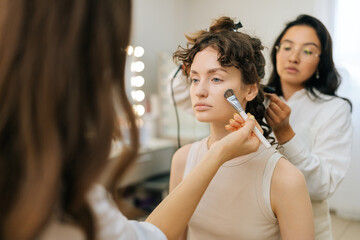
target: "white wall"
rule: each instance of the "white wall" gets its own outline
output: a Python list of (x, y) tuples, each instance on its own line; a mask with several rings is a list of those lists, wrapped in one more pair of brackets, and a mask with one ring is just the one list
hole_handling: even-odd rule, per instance
[(358, 11), (360, 7), (360, 2), (356, 0), (338, 0), (335, 12), (333, 34), (335, 55), (335, 61), (342, 77), (342, 83), (339, 90), (339, 95), (345, 96), (351, 100), (353, 105), (352, 117), (353, 129), (353, 149), (351, 166), (346, 177), (334, 195), (330, 200), (330, 206), (338, 212), (342, 216), (348, 218), (352, 218), (360, 220), (360, 160), (360, 123), (360, 71), (360, 28), (356, 27), (354, 29), (354, 24), (360, 22), (360, 17)]
[(144, 88), (149, 93), (153, 93), (157, 92), (157, 67), (158, 69), (157, 59), (160, 52), (165, 51), (173, 53), (179, 43), (179, 39), (183, 39), (183, 30), (179, 30), (178, 28), (183, 26), (180, 13), (181, 7), (184, 3), (182, 1), (172, 0), (133, 0), (133, 27), (131, 44), (135, 46), (139, 45), (145, 48), (145, 53), (142, 59), (146, 65), (142, 75), (144, 76), (146, 82)]
[[(305, 0), (299, 1), (279, 0), (184, 0), (134, 0), (133, 45), (142, 45), (145, 49), (144, 61), (146, 66), (143, 74), (146, 80), (145, 88), (148, 94), (157, 92), (158, 68), (159, 54), (164, 51), (172, 54), (179, 44), (185, 46), (184, 34), (210, 27), (211, 20), (224, 15), (236, 18), (241, 21), (244, 27), (242, 31), (259, 37), (267, 48), (264, 52), (268, 62), (270, 49), (276, 37), (283, 28), (286, 22), (294, 19), (298, 15), (302, 13), (313, 15), (320, 19), (326, 26), (334, 38), (334, 31), (335, 22), (334, 13), (337, 0)], [(352, 166), (347, 177), (329, 203), (333, 208), (351, 218), (360, 218), (360, 188), (358, 184), (360, 180), (359, 145), (360, 131), (359, 127), (355, 126), (355, 141)], [(354, 121), (360, 119), (358, 106), (359, 101), (357, 96), (357, 100), (353, 101), (355, 110), (353, 114)], [(266, 68), (268, 77), (270, 69), (270, 63)]]
[[(144, 75), (147, 81), (145, 87), (150, 93), (155, 93), (156, 89), (155, 85), (157, 80), (157, 59), (160, 52), (165, 51), (172, 53), (175, 51), (178, 45), (184, 46), (186, 42), (183, 34), (191, 33), (204, 28), (208, 28), (212, 20), (221, 16), (225, 15), (236, 18), (242, 22), (244, 26), (243, 31), (259, 37), (267, 48), (264, 53), (268, 60), (269, 52), (275, 38), (280, 32), (286, 22), (292, 20), (299, 14), (304, 13), (315, 15), (326, 24), (327, 22), (331, 22), (330, 12), (328, 11), (331, 1), (321, 0), (305, 0), (299, 1), (277, 0), (268, 1), (266, 0), (199, 0), (133, 0), (133, 30), (132, 45), (142, 45), (145, 49), (145, 54), (143, 58), (145, 65)], [(330, 30), (333, 27), (328, 26)]]
[[(264, 52), (267, 62), (270, 61), (269, 57), (272, 45), (277, 36), (283, 28), (286, 22), (295, 19), (296, 16), (303, 13), (314, 14), (316, 1), (310, 0), (297, 1), (279, 0), (274, 1), (258, 0), (247, 1), (245, 0), (194, 0), (196, 1), (186, 0), (189, 7), (187, 13), (189, 17), (186, 20), (185, 24), (188, 31), (194, 31), (209, 26), (212, 19), (214, 19), (224, 15), (236, 18), (236, 19), (241, 21), (244, 27), (240, 30), (255, 36), (258, 36), (262, 41), (266, 48)], [(270, 63), (267, 67), (266, 75), (270, 72)]]

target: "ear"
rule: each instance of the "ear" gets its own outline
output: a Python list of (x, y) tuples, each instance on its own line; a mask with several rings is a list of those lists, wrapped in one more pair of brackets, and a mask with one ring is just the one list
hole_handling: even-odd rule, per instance
[(245, 98), (247, 102), (250, 102), (251, 101), (257, 96), (258, 92), (258, 87), (256, 83), (252, 84), (250, 84), (246, 85), (246, 93)]

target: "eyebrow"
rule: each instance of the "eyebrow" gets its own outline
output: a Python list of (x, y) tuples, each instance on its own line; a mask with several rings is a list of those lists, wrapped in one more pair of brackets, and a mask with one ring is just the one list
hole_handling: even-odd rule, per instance
[[(312, 45), (318, 48), (320, 48), (316, 43), (312, 42), (308, 42), (308, 43), (301, 44), (304, 46), (308, 45)], [(280, 44), (284, 42), (295, 43), (293, 41), (286, 39), (281, 42), (280, 43)]]
[[(221, 67), (218, 68), (213, 68), (207, 71), (208, 74), (217, 72), (218, 71), (222, 71), (226, 73), (229, 73), (226, 71), (227, 70)], [(194, 70), (192, 70), (189, 72), (196, 74), (198, 74), (198, 72)]]

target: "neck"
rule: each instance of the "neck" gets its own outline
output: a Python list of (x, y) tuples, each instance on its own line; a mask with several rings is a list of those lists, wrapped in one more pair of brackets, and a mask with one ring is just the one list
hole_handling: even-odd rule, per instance
[(284, 99), (287, 100), (296, 92), (304, 88), (302, 85), (298, 85), (284, 84), (282, 81), (281, 87)]
[(213, 143), (221, 139), (230, 133), (229, 131), (225, 129), (225, 125), (229, 123), (211, 123), (210, 126), (210, 136), (208, 142), (209, 149), (212, 144)]

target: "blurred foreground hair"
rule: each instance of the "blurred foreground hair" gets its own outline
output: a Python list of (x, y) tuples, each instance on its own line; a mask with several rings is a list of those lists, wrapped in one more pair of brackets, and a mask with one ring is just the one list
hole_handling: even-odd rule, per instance
[(125, 50), (129, 42), (131, 13), (131, 0), (103, 0), (99, 1), (85, 0), (12, 0), (7, 2), (0, 33), (0, 197), (0, 239), (36, 239), (52, 216), (79, 225), (89, 239), (94, 239), (96, 230), (94, 219), (86, 199), (87, 192), (104, 171), (111, 148), (112, 137), (117, 129), (118, 136), (122, 137), (116, 114), (114, 103), (120, 106), (129, 134), (121, 158), (110, 177), (108, 188), (114, 191), (116, 183), (126, 168), (136, 157), (138, 146), (138, 135), (135, 125), (135, 118), (125, 93), (124, 74), (126, 54)]

